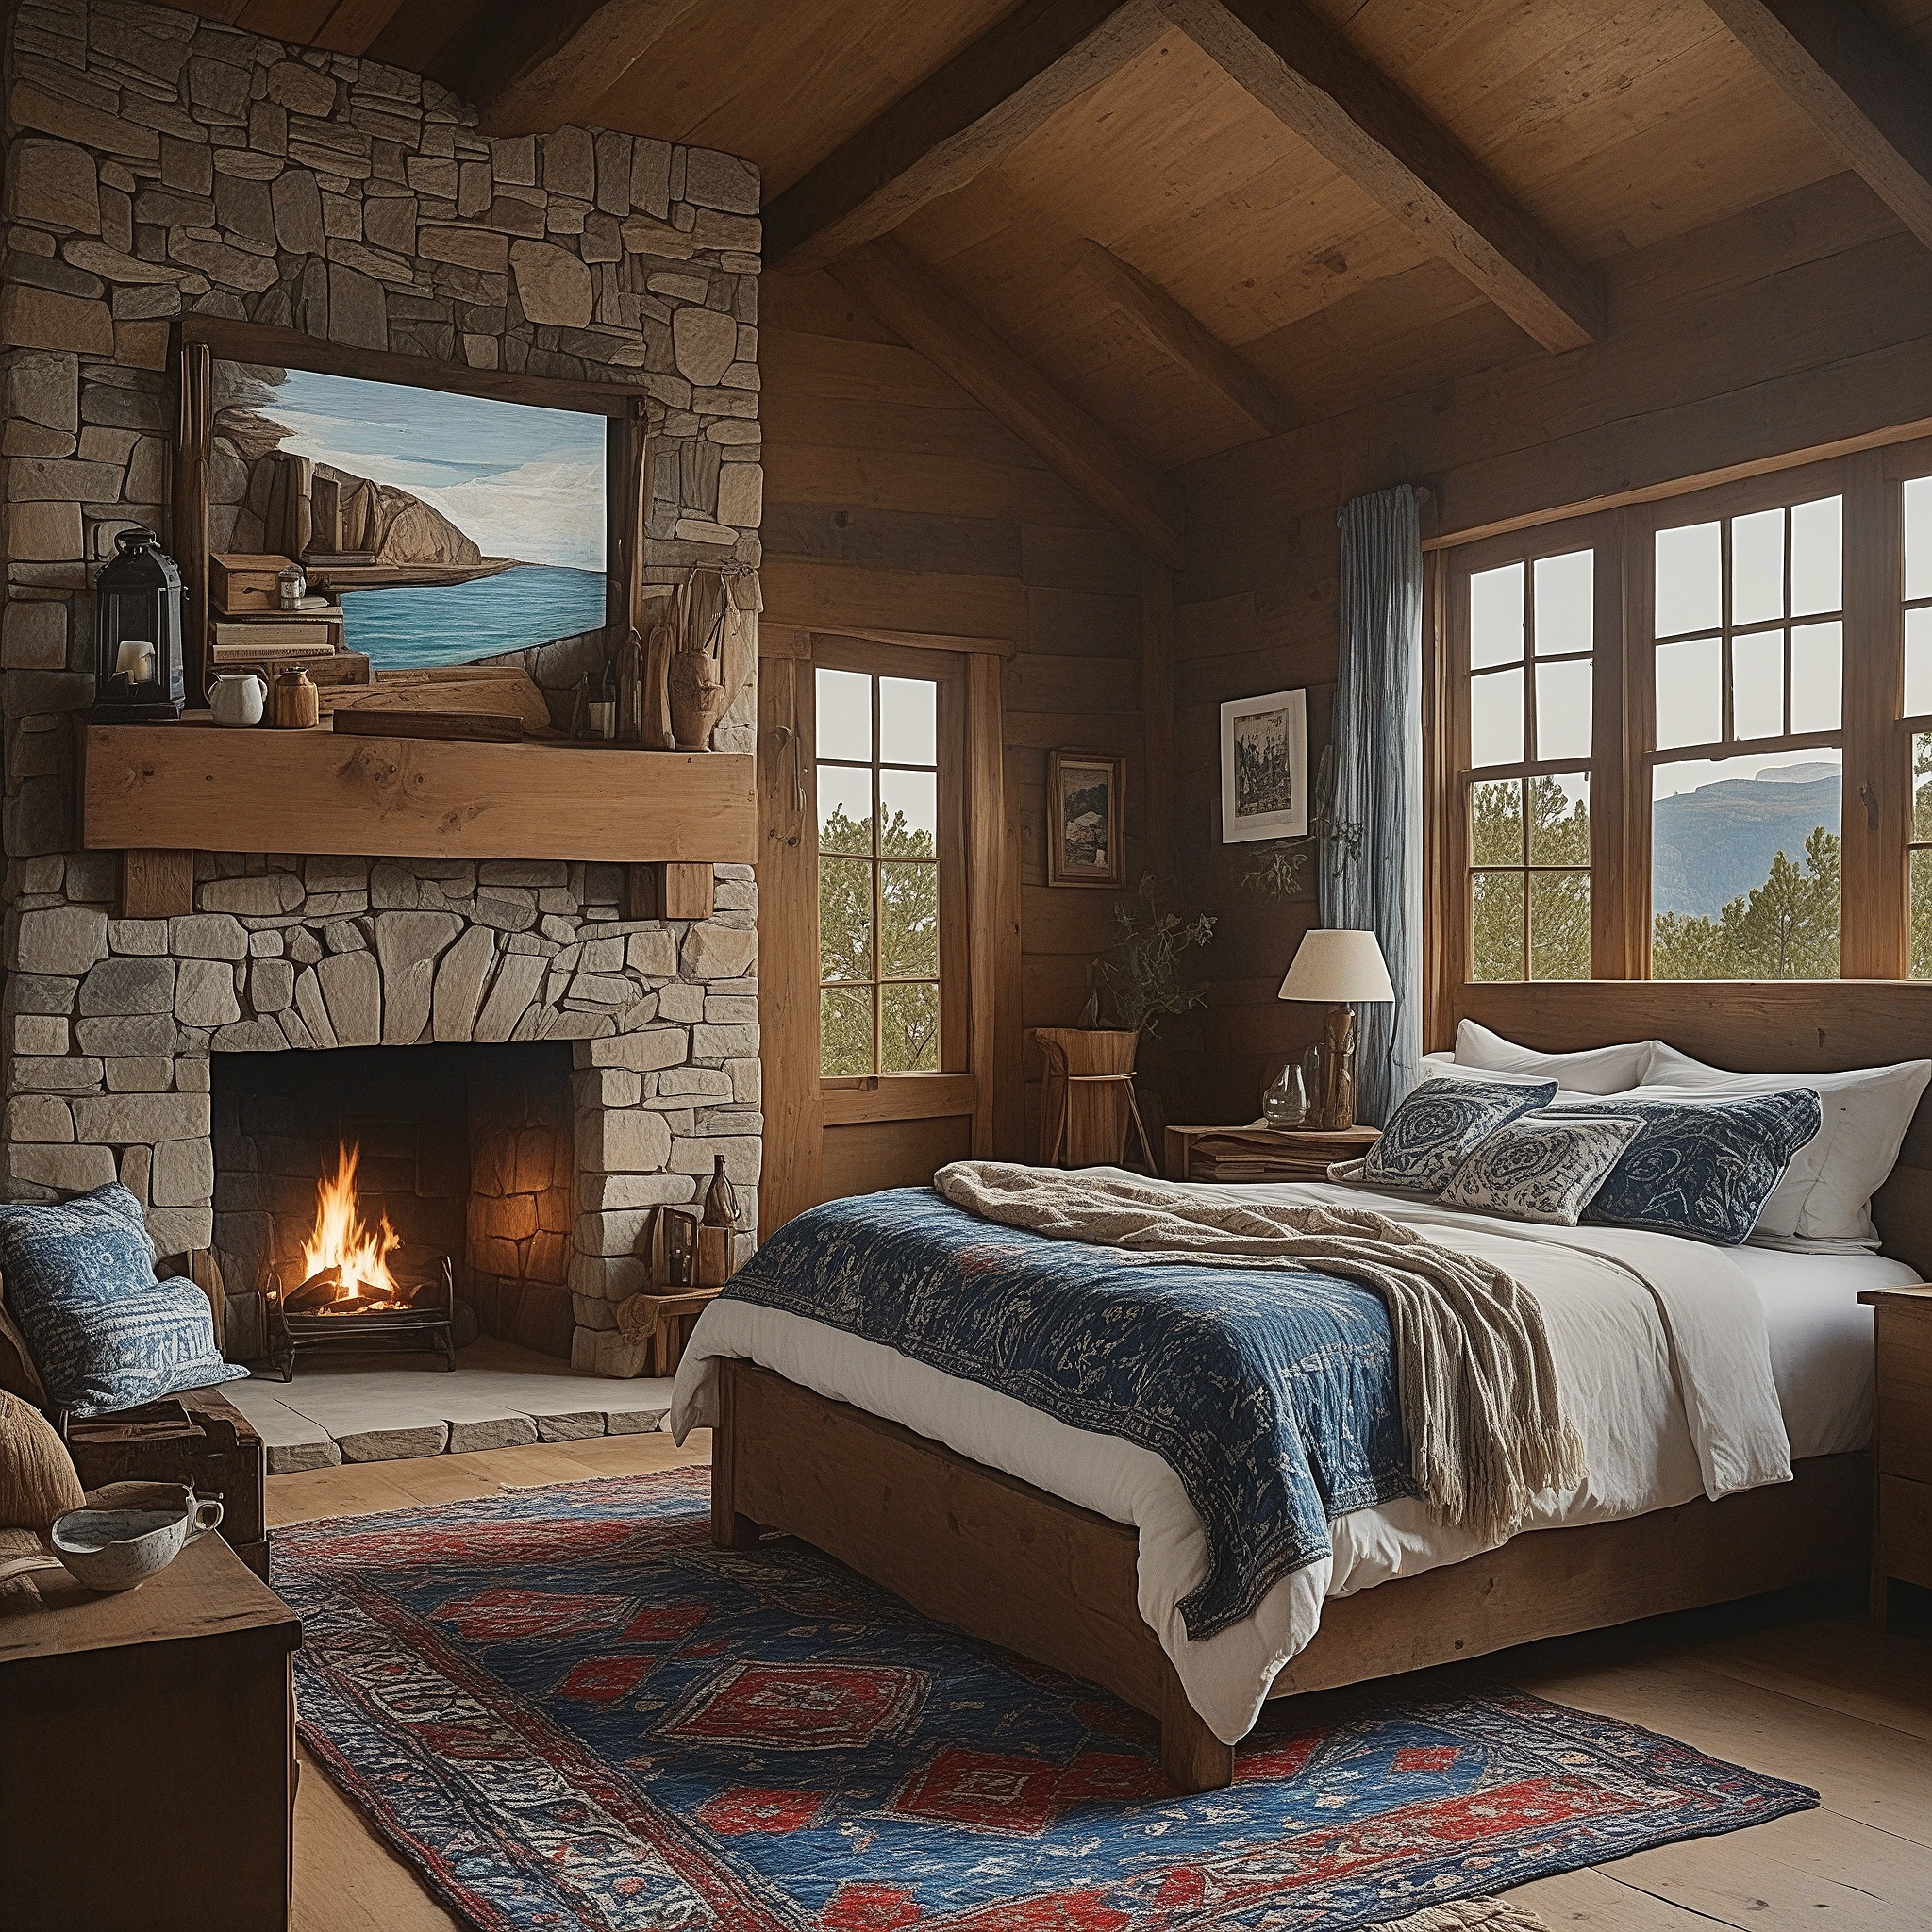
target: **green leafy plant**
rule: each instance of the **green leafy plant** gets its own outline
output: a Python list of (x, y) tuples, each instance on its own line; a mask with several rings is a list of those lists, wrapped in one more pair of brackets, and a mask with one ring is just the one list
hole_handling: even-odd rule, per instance
[(1207, 985), (1182, 983), (1181, 961), (1187, 952), (1208, 945), (1217, 923), (1212, 915), (1201, 914), (1190, 920), (1160, 908), (1156, 880), (1144, 874), (1134, 898), (1119, 901), (1114, 908), (1122, 937), (1092, 964), (1093, 990), (1079, 1024), (1088, 1027), (1098, 1025), (1103, 1001), (1120, 1028), (1153, 1036), (1162, 1016), (1179, 1013), (1206, 1004)]

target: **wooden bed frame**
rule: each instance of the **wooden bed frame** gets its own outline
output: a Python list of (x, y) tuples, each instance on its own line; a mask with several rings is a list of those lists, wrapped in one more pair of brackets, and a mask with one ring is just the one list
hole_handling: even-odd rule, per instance
[[(922, 1611), (1041, 1663), (1099, 1683), (1160, 1723), (1162, 1768), (1182, 1790), (1216, 1790), (1231, 1782), (1234, 1756), (1189, 1706), (1173, 1667), (1137, 1609), (1137, 1533), (747, 1361), (721, 1360), (712, 1472), (712, 1535), (722, 1546), (747, 1548), (766, 1527), (796, 1535), (897, 1593)], [(1491, 1553), (1326, 1602), (1318, 1636), (1275, 1678), (1271, 1698), (1325, 1690), (1482, 1655), (1517, 1644), (1864, 1572), (1873, 1496), (1869, 1457), (1844, 1454), (1800, 1462), (1794, 1482), (1606, 1524), (1524, 1533)], [(1561, 986), (1465, 987), (1431, 1012), (1432, 1043), (1449, 1043), (1458, 1007), (1499, 1032), (1550, 1051), (1657, 1036), (1717, 1065), (1822, 1072), (1932, 1055), (1932, 985), (1869, 982), (1759, 987), (1594, 983)], [(1932, 1124), (1923, 1104), (1893, 1175), (1874, 1206), (1888, 1250), (1924, 1268), (1932, 1262)]]

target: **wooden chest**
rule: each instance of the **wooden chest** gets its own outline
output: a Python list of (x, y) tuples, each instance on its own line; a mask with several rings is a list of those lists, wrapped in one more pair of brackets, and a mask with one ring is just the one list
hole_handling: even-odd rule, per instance
[(285, 1932), (290, 1916), (294, 1748), (290, 1657), (302, 1640), (299, 1620), (217, 1536), (203, 1536), (136, 1591), (98, 1595), (55, 1571), (35, 1577), (35, 1592), (0, 1601), (0, 1926), (43, 1932)]
[(202, 1497), (220, 1497), (225, 1507), (220, 1534), (257, 1575), (266, 1580), (268, 1570), (264, 1501), (265, 1452), (261, 1440), (245, 1418), (215, 1388), (188, 1391), (113, 1415), (67, 1422), (66, 1441), (84, 1487), (90, 1490), (125, 1480), (190, 1483)]

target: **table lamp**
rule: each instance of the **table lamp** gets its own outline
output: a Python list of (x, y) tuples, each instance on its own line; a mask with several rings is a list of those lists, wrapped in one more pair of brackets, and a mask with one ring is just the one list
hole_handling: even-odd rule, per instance
[(1393, 1002), (1395, 994), (1374, 933), (1353, 929), (1316, 929), (1305, 934), (1280, 988), (1279, 999), (1326, 1003), (1329, 1007), (1321, 1066), (1320, 1129), (1338, 1132), (1355, 1124), (1355, 1078), (1356, 1020), (1350, 1002)]

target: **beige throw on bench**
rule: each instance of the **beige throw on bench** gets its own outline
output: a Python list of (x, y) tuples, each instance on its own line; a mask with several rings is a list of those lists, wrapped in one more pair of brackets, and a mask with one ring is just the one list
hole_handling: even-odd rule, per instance
[(1047, 1236), (1121, 1249), (1137, 1258), (1257, 1270), (1305, 1268), (1362, 1283), (1382, 1295), (1391, 1318), (1403, 1420), (1418, 1491), (1441, 1519), (1492, 1542), (1520, 1528), (1538, 1491), (1574, 1488), (1587, 1474), (1582, 1439), (1563, 1415), (1541, 1311), (1530, 1291), (1497, 1268), (1428, 1241), (1418, 1232), (1363, 1208), (1245, 1204), (1158, 1183), (969, 1160), (940, 1169), (933, 1183), (945, 1199), (984, 1218)]

